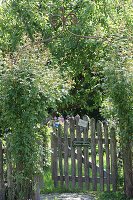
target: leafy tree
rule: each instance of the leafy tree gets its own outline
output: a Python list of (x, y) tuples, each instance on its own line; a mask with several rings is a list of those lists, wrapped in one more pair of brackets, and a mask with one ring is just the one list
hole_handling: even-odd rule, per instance
[[(101, 81), (101, 76), (97, 70), (95, 70), (94, 74), (92, 73), (94, 64), (99, 58), (98, 54), (100, 45), (100, 41), (94, 42), (90, 40), (78, 39), (75, 43), (75, 38), (71, 36), (64, 31), (63, 35), (56, 40), (46, 44), (55, 58), (59, 65), (61, 66), (62, 74), (66, 75), (63, 71), (69, 70), (69, 75), (73, 81), (73, 90), (70, 91), (68, 96), (62, 99), (64, 103), (58, 102), (59, 106), (59, 110), (64, 116), (66, 112), (71, 112), (72, 114), (79, 113), (85, 113), (94, 116), (93, 112), (97, 115), (99, 116), (99, 106), (101, 103), (101, 88), (99, 84)], [(60, 10), (60, 6), (64, 5), (62, 1), (54, 2), (42, 2), (26, 1), (22, 5), (21, 1), (14, 1), (9, 4), (10, 5), (6, 4), (5, 8), (9, 10), (5, 17), (2, 17), (1, 27), (3, 32), (1, 41), (3, 53), (7, 47), (8, 51), (12, 54), (16, 49), (19, 42), (24, 45), (21, 41), (24, 32), (30, 37), (32, 41), (35, 41), (35, 33), (40, 31), (42, 39), (45, 39), (53, 36), (57, 34), (60, 30), (61, 21), (59, 21), (59, 26), (55, 27), (49, 26), (50, 20), (50, 16), (54, 14), (62, 14)], [(90, 34), (93, 35), (97, 34), (98, 26), (105, 26), (99, 19), (99, 15), (97, 11), (97, 4), (80, 1), (77, 2), (73, 1), (71, 3), (66, 1), (64, 4), (65, 10), (65, 15), (74, 10), (79, 18), (80, 26), (74, 25), (69, 29), (73, 32), (77, 34), (86, 35)], [(5, 26), (7, 18), (9, 22), (11, 19), (10, 25), (11, 29), (13, 28), (13, 32), (12, 34), (8, 27), (7, 30)], [(16, 27), (16, 31), (19, 35), (18, 38), (13, 36), (15, 33), (14, 25)], [(72, 23), (69, 23), (70, 19), (69, 16), (67, 22), (68, 29)], [(7, 38), (8, 42), (5, 43), (5, 36)], [(62, 111), (66, 107), (68, 111)], [(90, 13), (89, 14), (86, 19), (86, 13)], [(5, 13), (5, 10), (3, 9), (2, 13)], [(5, 47), (2, 45), (8, 45)], [(101, 5), (100, 9), (103, 7)], [(99, 31), (98, 35), (101, 33)], [(20, 27), (20, 30), (17, 28)]]

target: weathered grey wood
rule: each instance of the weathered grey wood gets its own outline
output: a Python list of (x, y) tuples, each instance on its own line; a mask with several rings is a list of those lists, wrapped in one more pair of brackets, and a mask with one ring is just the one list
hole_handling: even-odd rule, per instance
[(39, 175), (39, 188), (42, 189), (44, 188), (43, 175), (41, 172)]
[[(82, 190), (83, 189), (82, 174), (82, 151), (81, 147), (77, 147), (77, 153), (78, 167), (78, 178), (79, 182), (78, 180), (79, 185), (79, 189)], [(81, 137), (80, 126), (78, 124), (80, 117), (78, 114), (75, 118), (76, 118), (76, 132), (77, 140), (80, 141), (81, 141)]]
[(65, 119), (64, 126), (64, 150), (65, 154), (64, 155), (64, 163), (65, 175), (66, 189), (69, 189), (69, 171), (68, 156), (68, 123)]
[(56, 135), (54, 133), (52, 137), (53, 141), (52, 145), (53, 147), (53, 162), (52, 160), (53, 164), (53, 168), (52, 166), (53, 172), (54, 186), (56, 189), (58, 186), (58, 182), (57, 178), (58, 174), (58, 169), (57, 154), (57, 141), (58, 139)]
[[(43, 175), (41, 172), (37, 174), (34, 176), (34, 179), (35, 189), (32, 188), (32, 199), (35, 200), (40, 200), (40, 188), (41, 190), (44, 186), (43, 181)], [(38, 164), (43, 171), (43, 156), (41, 156), (39, 161)], [(42, 147), (41, 150), (42, 148), (42, 153), (44, 153), (43, 150), (43, 141), (39, 140), (37, 140), (37, 144)], [(27, 199), (26, 192), (25, 193), (25, 198), (23, 199)]]
[(7, 178), (8, 192), (8, 199), (11, 200), (13, 199), (13, 184), (12, 169), (11, 155), (11, 151), (10, 153), (9, 148), (11, 146), (8, 145), (6, 149), (7, 164)]
[(113, 184), (112, 182), (113, 186), (113, 191), (116, 191), (117, 189), (117, 155), (116, 151), (117, 153), (116, 149), (116, 145), (115, 130), (113, 126), (111, 129), (110, 135), (111, 137), (110, 151), (111, 149), (111, 173)]
[[(43, 173), (40, 172), (39, 177), (39, 188), (42, 189), (44, 188)], [(43, 171), (43, 157), (40, 163), (41, 165), (40, 166)]]
[(76, 187), (76, 171), (75, 156), (75, 148), (72, 144), (73, 141), (75, 137), (75, 119), (74, 118), (70, 118), (70, 130), (71, 144), (71, 169), (72, 183), (72, 189), (75, 189)]
[(5, 200), (5, 193), (4, 178), (3, 163), (3, 157), (2, 146), (2, 142), (0, 139), (0, 200)]
[(33, 198), (31, 199), (36, 200), (40, 200), (40, 189), (38, 185), (34, 194), (33, 193)]
[(107, 184), (107, 191), (110, 191), (110, 162), (109, 151), (109, 147), (108, 132), (108, 127), (106, 122), (103, 123), (104, 129), (105, 142), (105, 146), (106, 158), (106, 170), (107, 174), (106, 172)]
[(39, 179), (40, 179), (39, 176), (36, 175), (34, 178), (34, 183), (35, 181), (36, 185), (35, 191), (32, 192), (32, 200), (40, 200), (40, 192)]
[(58, 129), (58, 142), (59, 156), (59, 164), (60, 176), (60, 180), (61, 188), (63, 188), (63, 171), (62, 158), (62, 149), (61, 136), (61, 124), (59, 124)]
[(96, 146), (95, 131), (95, 120), (93, 117), (91, 120), (91, 146), (92, 160), (92, 190), (95, 191), (97, 190), (97, 175), (96, 160)]
[(99, 167), (100, 181), (100, 191), (104, 191), (104, 178), (103, 163), (103, 152), (102, 137), (102, 128), (101, 123), (102, 122), (98, 121), (97, 126), (98, 141), (98, 145), (99, 159)]
[[(88, 147), (86, 147), (88, 146), (84, 147), (84, 163), (85, 177), (85, 189), (88, 190), (89, 190), (89, 158)], [(88, 127), (86, 128), (84, 128), (84, 141), (87, 141), (88, 137)], [(83, 120), (88, 121), (88, 116), (85, 115), (83, 118)]]
[(58, 169), (57, 154), (57, 150), (58, 142), (57, 131), (54, 125), (54, 123), (52, 120), (52, 124), (53, 132), (51, 134), (51, 160), (52, 174), (52, 178), (54, 181), (54, 187), (58, 187), (57, 174), (58, 176)]

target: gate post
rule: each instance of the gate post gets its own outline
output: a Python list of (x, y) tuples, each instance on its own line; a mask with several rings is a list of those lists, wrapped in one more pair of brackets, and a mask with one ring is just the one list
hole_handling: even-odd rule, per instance
[(64, 163), (65, 163), (64, 167), (65, 171), (65, 175), (66, 189), (69, 189), (69, 170), (68, 155), (68, 123), (65, 119), (64, 126), (64, 153), (65, 151), (64, 158)]
[(98, 145), (99, 159), (99, 168), (100, 182), (100, 191), (104, 191), (104, 175), (103, 160), (103, 151), (102, 136), (102, 128), (101, 123), (99, 120), (97, 123), (97, 127), (98, 141)]
[(75, 189), (76, 187), (76, 170), (75, 155), (75, 148), (72, 144), (72, 143), (75, 138), (75, 119), (71, 118), (70, 119), (70, 130), (71, 144), (71, 169), (72, 183), (72, 189)]
[[(88, 148), (86, 145), (84, 148), (84, 164), (85, 178), (85, 186), (86, 190), (89, 190), (89, 181), (90, 183), (89, 176), (89, 155)], [(87, 141), (88, 139), (88, 127), (84, 128), (84, 141)], [(83, 120), (84, 120), (88, 122), (88, 117), (86, 114), (83, 118)]]
[(106, 158), (106, 173), (107, 187), (107, 191), (110, 191), (110, 163), (109, 150), (109, 146), (108, 131), (108, 127), (106, 122), (103, 123), (104, 129), (105, 142), (105, 146)]
[(2, 142), (0, 139), (0, 200), (5, 200), (5, 193), (4, 178), (3, 163), (3, 155), (2, 146)]
[[(79, 189), (82, 190), (83, 190), (82, 174), (82, 152), (81, 147), (77, 147), (77, 153), (78, 167), (78, 179)], [(78, 114), (75, 118), (76, 118), (76, 132), (77, 140), (80, 141), (81, 140), (81, 136), (80, 127), (78, 124), (80, 117)]]
[(59, 153), (58, 151), (59, 159), (59, 164), (60, 178), (60, 183), (62, 189), (64, 185), (63, 176), (63, 172), (62, 157), (62, 138), (61, 131), (62, 133), (62, 128), (61, 124), (59, 124), (58, 129), (58, 149)]
[(6, 150), (7, 164), (7, 178), (8, 192), (8, 199), (11, 200), (13, 199), (13, 185), (12, 170), (11, 156), (11, 152), (9, 150), (10, 145), (8, 143)]
[(91, 120), (91, 145), (92, 159), (92, 190), (96, 191), (97, 189), (97, 175), (96, 160), (96, 145), (95, 130), (95, 120), (93, 117)]
[(111, 174), (113, 189), (113, 191), (116, 191), (117, 189), (117, 158), (116, 145), (115, 130), (113, 126), (111, 129), (110, 135), (111, 137), (110, 146), (111, 144)]

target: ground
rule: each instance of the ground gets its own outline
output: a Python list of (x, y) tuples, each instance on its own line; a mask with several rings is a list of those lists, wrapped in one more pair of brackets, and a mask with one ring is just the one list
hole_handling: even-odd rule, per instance
[[(84, 194), (72, 193), (66, 193), (62, 194), (47, 194), (41, 195), (41, 200), (55, 200), (53, 199), (58, 200), (95, 200), (93, 197), (88, 194)], [(55, 198), (56, 197), (58, 198)]]

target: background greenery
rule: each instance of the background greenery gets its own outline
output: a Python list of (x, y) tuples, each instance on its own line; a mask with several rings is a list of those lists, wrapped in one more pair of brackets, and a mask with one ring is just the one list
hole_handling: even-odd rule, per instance
[[(28, 177), (29, 181), (33, 177), (36, 170), (29, 174), (29, 167), (32, 162), (36, 169), (39, 158), (39, 150), (36, 143), (40, 135), (36, 128), (56, 115), (61, 116), (80, 114), (82, 116), (86, 114), (97, 119), (105, 119), (119, 128), (118, 135), (121, 142), (120, 148), (123, 155), (125, 178), (125, 192), (128, 197), (132, 197), (132, 151), (133, 137), (132, 133), (133, 127), (133, 83), (132, 52), (132, 29), (133, 9), (131, 0), (123, 1), (119, 0), (107, 1), (103, 0), (89, 1), (84, 0), (76, 1), (61, 0), (51, 1), (46, 0), (42, 1), (19, 0), (7, 1), (4, 0), (0, 6), (0, 73), (1, 71), (0, 88), (1, 93), (0, 102), (1, 137), (5, 140), (10, 143), (10, 149), (14, 169), (24, 176), (17, 175), (16, 181), (21, 181)], [(77, 38), (69, 34), (64, 30), (61, 36), (56, 39), (44, 44), (36, 45), (33, 42), (53, 37), (61, 31), (62, 22), (58, 19), (58, 26), (54, 27), (50, 25), (50, 17), (54, 14), (62, 15), (60, 6), (65, 7), (65, 16), (71, 12), (75, 12), (79, 20), (77, 25), (72, 24), (69, 17), (65, 22), (70, 31), (80, 35), (89, 35), (100, 37), (96, 39), (89, 39)], [(23, 163), (22, 169), (16, 167), (18, 162)], [(33, 158), (30, 153), (30, 150), (37, 155)], [(23, 48), (26, 44), (27, 48)]]

